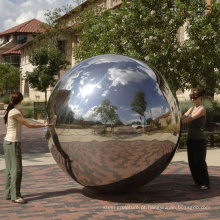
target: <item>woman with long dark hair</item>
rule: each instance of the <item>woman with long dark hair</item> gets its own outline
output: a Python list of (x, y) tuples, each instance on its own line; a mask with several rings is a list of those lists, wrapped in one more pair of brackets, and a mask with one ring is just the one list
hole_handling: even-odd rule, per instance
[(29, 128), (40, 128), (44, 127), (49, 126), (47, 123), (43, 124), (36, 124), (31, 122), (23, 117), (23, 110), (19, 110), (19, 106), (23, 99), (23, 95), (19, 92), (14, 92), (11, 96), (10, 102), (5, 113), (4, 120), (7, 127), (7, 132), (5, 137), (3, 146), (4, 150), (6, 168), (5, 172), (6, 176), (5, 187), (5, 198), (8, 200), (12, 200), (13, 202), (22, 204), (27, 203), (27, 200), (23, 199), (21, 195), (20, 191), (22, 176), (22, 161), (21, 148), (20, 148), (22, 140), (22, 126), (24, 125)]
[(185, 114), (181, 117), (182, 123), (189, 123), (188, 129), (187, 150), (189, 167), (194, 181), (192, 186), (198, 186), (201, 190), (205, 190), (209, 189), (209, 176), (206, 161), (206, 153), (207, 147), (206, 140), (204, 132), (206, 112), (206, 108), (202, 105), (202, 101), (205, 91), (201, 88), (197, 88), (192, 90), (190, 94), (190, 98), (195, 106), (190, 108)]

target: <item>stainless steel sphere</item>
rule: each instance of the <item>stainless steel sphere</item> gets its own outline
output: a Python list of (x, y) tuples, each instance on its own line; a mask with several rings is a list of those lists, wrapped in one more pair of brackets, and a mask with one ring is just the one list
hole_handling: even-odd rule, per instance
[(59, 81), (56, 85), (49, 100), (47, 107), (48, 119), (50, 123), (54, 123), (54, 127), (50, 128), (46, 134), (50, 150), (57, 164), (76, 181), (84, 186), (92, 188), (96, 190), (107, 192), (121, 192), (133, 189), (141, 186), (152, 180), (164, 171), (170, 162), (176, 150), (180, 134), (180, 128), (179, 107), (166, 81), (157, 71), (141, 61), (126, 56), (109, 54), (94, 57), (86, 60), (78, 64), (68, 71)]

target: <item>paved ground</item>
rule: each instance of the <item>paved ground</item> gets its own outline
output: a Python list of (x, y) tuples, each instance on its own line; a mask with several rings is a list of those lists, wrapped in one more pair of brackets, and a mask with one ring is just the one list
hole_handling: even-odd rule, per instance
[(1, 117), (4, 112), (0, 111), (0, 220), (33, 219), (39, 220), (48, 219), (54, 220), (79, 219), (110, 219), (114, 220), (121, 219), (219, 219), (220, 215), (220, 160), (219, 162), (220, 151), (218, 147), (214, 148), (208, 150), (207, 159), (210, 177), (211, 189), (207, 191), (202, 191), (197, 188), (190, 187), (192, 181), (187, 162), (186, 154), (185, 150), (178, 150), (168, 168), (157, 178), (150, 183), (138, 189), (125, 194), (121, 194), (115, 195), (111, 194), (105, 195), (91, 190), (76, 183), (63, 172), (54, 161), (50, 154), (44, 137), (44, 133), (43, 129), (28, 129), (24, 128), (24, 138), (22, 146), (23, 158), (23, 170), (22, 193), (24, 197), (29, 201), (24, 205), (15, 204), (10, 201), (4, 199), (4, 158), (3, 154), (2, 143), (5, 133), (5, 126)]

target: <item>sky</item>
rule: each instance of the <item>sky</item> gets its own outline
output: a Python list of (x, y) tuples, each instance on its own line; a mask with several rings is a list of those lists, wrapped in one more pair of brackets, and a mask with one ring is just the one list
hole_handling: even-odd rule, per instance
[(76, 1), (72, 0), (0, 0), (0, 32), (1, 32), (8, 29), (27, 21), (32, 19), (35, 18), (41, 21), (45, 22), (45, 17), (44, 15), (47, 10), (52, 11), (56, 8), (61, 8), (64, 6), (68, 5), (77, 6)]

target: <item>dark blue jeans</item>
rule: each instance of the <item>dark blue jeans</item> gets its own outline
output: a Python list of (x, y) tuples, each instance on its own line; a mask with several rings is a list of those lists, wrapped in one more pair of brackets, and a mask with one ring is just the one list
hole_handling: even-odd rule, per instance
[(209, 181), (209, 176), (206, 161), (206, 153), (207, 147), (206, 140), (204, 139), (188, 139), (187, 142), (187, 150), (189, 167), (193, 178), (194, 182), (201, 186), (201, 185), (205, 185), (208, 187), (210, 186)]

